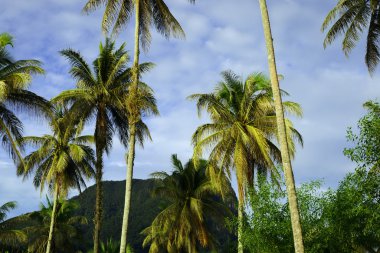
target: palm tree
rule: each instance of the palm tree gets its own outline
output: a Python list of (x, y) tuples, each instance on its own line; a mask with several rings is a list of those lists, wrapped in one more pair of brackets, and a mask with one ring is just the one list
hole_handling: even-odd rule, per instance
[[(235, 168), (238, 187), (238, 218), (239, 222), (238, 231), (238, 253), (242, 252), (243, 248), (241, 240), (243, 212), (246, 187), (252, 185), (255, 168), (259, 172), (269, 170), (274, 180), (279, 176), (275, 164), (281, 161), (281, 154), (276, 145), (278, 141), (277, 124), (273, 102), (273, 95), (268, 78), (261, 74), (252, 74), (245, 81), (230, 71), (222, 72), (223, 80), (217, 84), (214, 92), (209, 94), (194, 94), (188, 98), (197, 100), (197, 105), (199, 114), (204, 108), (208, 113), (212, 122), (198, 127), (193, 136), (194, 152), (194, 158), (199, 159), (205, 149), (211, 149), (209, 157), (211, 165), (211, 175), (219, 175), (212, 172), (212, 168), (221, 168), (226, 171), (227, 176), (231, 174), (230, 169)], [(287, 137), (292, 157), (295, 152), (294, 140), (298, 140), (302, 145), (302, 136), (294, 129), (291, 120), (286, 119)], [(287, 112), (300, 116), (302, 112), (300, 106), (293, 102), (283, 102)]]
[(41, 111), (45, 111), (49, 109), (49, 104), (45, 99), (31, 92), (26, 90), (30, 84), (32, 79), (32, 75), (37, 74), (43, 74), (44, 72), (39, 61), (33, 60), (13, 60), (6, 48), (8, 45), (12, 45), (12, 37), (8, 34), (4, 33), (0, 35), (0, 139), (5, 149), (16, 163), (22, 162), (22, 158), (18, 141), (21, 138), (23, 130), (23, 125), (22, 123), (12, 110), (25, 111), (32, 113), (36, 116), (40, 116)]
[(100, 252), (103, 253), (117, 253), (119, 250), (119, 242), (116, 242), (111, 239), (110, 239), (105, 243), (101, 242)]
[(24, 166), (21, 166), (18, 173), (27, 177), (34, 173), (34, 184), (36, 188), (40, 187), (42, 192), (46, 184), (54, 193), (54, 203), (51, 216), (50, 229), (46, 247), (46, 253), (52, 252), (53, 233), (55, 225), (55, 220), (57, 212), (57, 206), (59, 198), (64, 198), (70, 188), (77, 188), (81, 191), (81, 186), (85, 186), (84, 178), (89, 178), (94, 175), (92, 166), (95, 162), (93, 150), (87, 144), (93, 143), (93, 136), (79, 136), (81, 128), (79, 122), (65, 108), (59, 107), (54, 112), (55, 116), (51, 119), (50, 126), (53, 134), (40, 137), (32, 136), (22, 138), (22, 143), (31, 145), (38, 148), (24, 158)]
[[(83, 216), (74, 216), (76, 211), (79, 207), (78, 203), (71, 201), (60, 199), (54, 204), (47, 198), (47, 204), (46, 206), (41, 203), (41, 210), (38, 212), (34, 212), (29, 215), (30, 220), (34, 221), (35, 225), (28, 227), (24, 229), (29, 238), (28, 248), (28, 252), (32, 252), (41, 253), (45, 252), (48, 242), (51, 220), (55, 219), (54, 236), (53, 240), (51, 242), (52, 252), (74, 252), (74, 243), (79, 241), (80, 235), (77, 225), (87, 224), (87, 219)], [(53, 213), (54, 205), (56, 206), (56, 211), (55, 218), (53, 218)]]
[[(96, 152), (96, 204), (95, 208), (94, 249), (95, 253), (99, 252), (100, 233), (102, 214), (102, 186), (103, 164), (103, 155), (105, 151), (108, 154), (112, 145), (112, 140), (113, 134), (117, 131), (120, 140), (123, 145), (127, 146), (128, 140), (128, 125), (130, 122), (125, 109), (126, 99), (130, 93), (129, 88), (131, 80), (131, 69), (127, 68), (128, 56), (123, 43), (118, 49), (115, 49), (115, 44), (107, 38), (105, 44), (100, 43), (100, 52), (98, 58), (93, 62), (93, 71), (79, 53), (72, 50), (63, 50), (61, 53), (70, 61), (71, 67), (70, 73), (77, 81), (77, 88), (65, 91), (52, 100), (73, 103), (73, 108), (77, 113), (84, 121), (88, 121), (95, 117), (95, 133), (94, 133)], [(142, 141), (145, 135), (149, 136), (146, 125), (139, 120), (135, 124), (133, 139), (137, 134), (137, 139)], [(139, 67), (141, 74), (153, 67), (151, 63), (143, 63)], [(150, 89), (145, 85), (141, 83), (138, 93), (151, 93)]]
[(264, 34), (267, 50), (268, 62), (270, 77), (273, 93), (277, 122), (278, 134), (281, 151), (282, 164), (284, 172), (286, 186), (289, 204), (295, 249), (295, 253), (303, 253), (304, 251), (301, 223), (299, 215), (299, 211), (295, 186), (294, 178), (291, 161), (291, 153), (287, 136), (288, 136), (284, 114), (284, 110), (280, 90), (279, 81), (275, 59), (275, 56), (272, 36), (270, 22), (266, 0), (259, 0)]
[[(89, 0), (83, 10), (88, 13), (98, 8), (101, 4), (105, 4), (106, 8), (103, 16), (102, 25), (103, 32), (107, 32), (112, 28), (114, 34), (118, 33), (122, 27), (126, 25), (133, 13), (133, 4), (135, 8), (135, 23), (134, 46), (134, 56), (132, 76), (132, 84), (130, 88), (130, 94), (127, 100), (127, 107), (129, 119), (130, 138), (128, 146), (126, 186), (125, 205), (123, 217), (121, 241), (120, 253), (125, 253), (126, 249), (126, 245), (130, 199), (133, 171), (133, 167), (135, 155), (135, 144), (136, 124), (140, 121), (141, 115), (141, 110), (137, 101), (140, 100), (138, 90), (140, 72), (139, 65), (140, 43), (144, 50), (148, 50), (151, 40), (150, 26), (154, 25), (157, 31), (167, 38), (172, 36), (179, 38), (184, 37), (184, 33), (180, 25), (171, 13), (169, 9), (163, 0), (111, 0), (107, 1), (99, 0)], [(98, 253), (98, 243), (95, 239), (94, 244), (94, 252)]]
[(207, 247), (215, 249), (214, 239), (206, 223), (206, 218), (211, 218), (219, 222), (223, 223), (225, 218), (230, 212), (226, 206), (214, 200), (218, 193), (218, 191), (212, 183), (210, 178), (207, 174), (208, 161), (202, 160), (197, 162), (196, 168), (192, 160), (183, 165), (176, 155), (172, 155), (172, 163), (174, 170), (170, 175), (165, 172), (157, 172), (152, 174), (153, 178), (157, 179), (158, 185), (154, 190), (154, 194), (162, 197), (168, 201), (168, 206), (156, 216), (150, 227), (146, 228), (143, 232), (146, 236), (143, 245), (151, 244), (149, 253), (163, 252), (188, 252), (194, 253), (198, 252), (198, 245), (204, 248)]
[(3, 224), (2, 224), (5, 220), (7, 217), (7, 213), (11, 210), (16, 208), (17, 207), (17, 203), (13, 201), (12, 202), (8, 202), (0, 206), (0, 238), (1, 238), (0, 242), (0, 246), (5, 243), (10, 244), (16, 244), (21, 242), (25, 242), (27, 238), (25, 233), (23, 231), (17, 230), (9, 230), (7, 226)]
[(327, 15), (322, 25), (322, 31), (326, 31), (330, 27), (326, 35), (324, 42), (324, 47), (332, 43), (338, 36), (343, 35), (342, 48), (347, 57), (351, 51), (356, 45), (360, 38), (361, 33), (368, 27), (367, 38), (367, 45), (365, 57), (365, 62), (370, 73), (373, 73), (380, 59), (379, 42), (378, 43), (379, 37), (380, 25), (378, 21), (380, 13), (380, 1), (376, 0), (339, 0), (337, 4)]

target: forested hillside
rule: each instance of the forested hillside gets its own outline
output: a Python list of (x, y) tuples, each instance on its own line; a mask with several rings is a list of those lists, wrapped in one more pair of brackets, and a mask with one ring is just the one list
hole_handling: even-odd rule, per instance
[[(153, 220), (163, 207), (165, 207), (165, 202), (161, 198), (152, 196), (151, 192), (155, 185), (155, 181), (152, 179), (143, 180), (139, 179), (134, 179), (132, 189), (132, 202), (130, 216), (128, 242), (136, 252), (148, 252), (148, 248), (142, 249), (142, 243), (145, 237), (139, 233), (145, 228), (151, 225)], [(125, 181), (103, 181), (104, 192), (103, 227), (100, 239), (104, 242), (111, 238), (115, 241), (120, 241), (121, 226), (120, 221), (122, 220), (125, 188)], [(85, 216), (88, 221), (88, 225), (80, 225), (80, 234), (81, 238), (75, 242), (77, 250), (81, 250), (82, 252), (86, 252), (90, 250), (92, 246), (92, 238), (95, 198), (95, 186), (91, 186), (84, 191), (79, 195), (69, 199), (81, 204), (75, 213), (76, 216)], [(220, 249), (226, 248), (236, 244), (234, 237), (221, 225), (209, 224), (215, 232), (215, 237), (220, 244)], [(5, 224), (11, 224), (10, 227), (19, 229), (35, 224), (26, 217), (31, 214), (27, 214), (8, 220)], [(229, 196), (226, 200), (231, 209), (234, 210), (237, 201), (235, 196)]]

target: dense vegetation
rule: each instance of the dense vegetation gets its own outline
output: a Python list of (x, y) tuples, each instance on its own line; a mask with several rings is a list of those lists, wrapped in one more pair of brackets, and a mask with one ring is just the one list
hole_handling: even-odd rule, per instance
[[(133, 182), (132, 193), (131, 218), (129, 226), (130, 233), (128, 239), (128, 243), (135, 252), (148, 252), (149, 247), (142, 248), (142, 246), (145, 235), (141, 234), (142, 230), (148, 227), (159, 212), (169, 203), (161, 197), (152, 195), (152, 191), (158, 183), (153, 179), (144, 180), (134, 179)], [(123, 214), (123, 201), (125, 186), (125, 181), (104, 181), (104, 193), (105, 199), (103, 225), (101, 236), (101, 241), (105, 243), (110, 240), (118, 242), (121, 229), (119, 222)], [(92, 221), (94, 217), (93, 207), (95, 203), (95, 187), (91, 186), (81, 194), (70, 199), (78, 207), (71, 212), (73, 216), (86, 218), (87, 223), (76, 226), (81, 236), (72, 242), (76, 250), (80, 250), (86, 252), (92, 248), (92, 231), (94, 224)], [(36, 226), (37, 221), (34, 217), (40, 217), (45, 212), (41, 211), (13, 218), (2, 224), (2, 226), (16, 228), (20, 230), (31, 225)], [(219, 249), (225, 248), (234, 245), (235, 238), (224, 226), (219, 226), (220, 229), (214, 230), (216, 223), (211, 223), (212, 230)], [(232, 194), (228, 199), (228, 205), (231, 209), (231, 212), (235, 212), (236, 198)], [(25, 231), (32, 231), (30, 228)]]

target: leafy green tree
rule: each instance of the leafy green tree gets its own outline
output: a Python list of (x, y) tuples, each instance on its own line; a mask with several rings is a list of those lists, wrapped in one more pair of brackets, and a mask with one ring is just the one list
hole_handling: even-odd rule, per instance
[(28, 112), (35, 116), (40, 116), (41, 112), (49, 109), (48, 101), (41, 97), (27, 90), (32, 80), (32, 76), (35, 74), (43, 74), (44, 72), (39, 61), (35, 60), (22, 60), (14, 61), (7, 49), (7, 46), (14, 44), (12, 38), (9, 34), (3, 33), (0, 36), (0, 139), (5, 149), (16, 163), (22, 162), (22, 158), (18, 141), (21, 138), (23, 129), (23, 124), (13, 111), (15, 110)]
[[(313, 253), (349, 253), (378, 252), (380, 244), (380, 217), (379, 213), (380, 201), (378, 197), (380, 192), (380, 173), (373, 171), (368, 171), (363, 168), (359, 168), (354, 172), (349, 174), (341, 181), (337, 190), (322, 191), (320, 182), (315, 182), (304, 184), (297, 189), (301, 216), (303, 224), (305, 252)], [(250, 192), (249, 204), (251, 211), (248, 215), (243, 232), (243, 240), (244, 246), (250, 253), (294, 253), (294, 248), (288, 203), (283, 201), (286, 196), (285, 192), (278, 189), (278, 185), (272, 185), (268, 182), (260, 185), (255, 185), (255, 191)]]
[(379, 37), (380, 25), (378, 20), (380, 9), (380, 2), (377, 0), (339, 0), (334, 8), (327, 15), (322, 25), (322, 31), (328, 30), (324, 43), (324, 47), (330, 44), (339, 36), (343, 35), (342, 46), (343, 51), (347, 57), (349, 54), (356, 45), (365, 29), (368, 29), (366, 41), (366, 47), (365, 62), (370, 73), (374, 72), (378, 63), (380, 58), (379, 45)]
[(13, 245), (17, 244), (21, 242), (25, 242), (27, 238), (25, 233), (24, 232), (20, 230), (10, 229), (2, 223), (4, 222), (7, 217), (7, 213), (11, 210), (16, 208), (17, 205), (16, 202), (8, 202), (0, 206), (0, 239), (1, 237), (0, 243), (0, 247), (4, 244), (9, 244)]
[[(272, 87), (277, 122), (278, 136), (281, 152), (282, 165), (284, 173), (286, 185), (287, 195), (289, 202), (289, 207), (291, 214), (292, 228), (295, 247), (295, 253), (304, 253), (303, 238), (301, 224), (299, 214), (295, 184), (291, 161), (292, 153), (289, 149), (290, 143), (287, 136), (289, 134), (287, 130), (282, 99), (279, 82), (279, 76), (278, 76), (272, 35), (269, 15), (266, 0), (259, 0), (259, 2), (261, 13), (263, 29), (267, 51), (267, 55), (270, 79)], [(242, 253), (242, 249), (238, 252)]]
[[(73, 247), (75, 242), (80, 240), (80, 234), (78, 230), (78, 225), (83, 224), (87, 224), (87, 219), (82, 216), (75, 216), (75, 210), (79, 207), (78, 203), (61, 199), (56, 202), (56, 213), (54, 231), (54, 236), (52, 240), (52, 252), (62, 253), (67, 252), (75, 252)], [(35, 225), (25, 228), (24, 230), (28, 235), (28, 252), (32, 252), (41, 253), (45, 252), (47, 247), (50, 228), (51, 221), (53, 216), (53, 203), (47, 198), (47, 206), (41, 204), (41, 211), (29, 214), (30, 219), (36, 222)]]
[[(184, 33), (179, 23), (171, 13), (169, 9), (163, 0), (110, 0), (106, 1), (98, 0), (89, 0), (83, 10), (88, 13), (96, 9), (102, 4), (106, 6), (103, 17), (102, 24), (103, 31), (107, 32), (112, 28), (114, 34), (118, 33), (128, 22), (133, 13), (133, 9), (135, 9), (134, 59), (133, 61), (132, 82), (130, 89), (130, 93), (126, 102), (128, 112), (130, 136), (128, 147), (127, 164), (126, 187), (125, 204), (122, 227), (121, 242), (120, 253), (125, 253), (126, 249), (127, 239), (128, 220), (130, 205), (130, 196), (132, 184), (134, 160), (135, 158), (135, 146), (136, 124), (141, 121), (141, 117), (142, 109), (140, 104), (141, 98), (138, 90), (140, 74), (139, 62), (140, 46), (147, 51), (151, 41), (150, 25), (154, 25), (157, 31), (167, 38), (172, 37), (184, 37)], [(94, 242), (94, 252), (98, 253), (98, 236), (96, 231)]]
[(379, 164), (380, 158), (379, 154), (380, 148), (380, 106), (378, 102), (374, 101), (368, 101), (363, 105), (367, 110), (367, 114), (362, 117), (358, 122), (358, 128), (359, 132), (357, 135), (350, 127), (347, 132), (347, 140), (354, 143), (353, 147), (344, 149), (344, 154), (358, 165), (355, 172), (348, 174), (339, 186), (336, 196), (334, 208), (332, 212), (334, 224), (341, 229), (335, 229), (337, 234), (336, 239), (342, 247), (341, 251), (350, 252), (356, 250), (364, 250), (368, 252), (375, 252), (380, 249), (380, 216), (378, 215), (380, 208), (380, 168)]
[(145, 248), (150, 243), (150, 253), (161, 252), (190, 252), (194, 253), (199, 252), (199, 247), (215, 249), (215, 244), (214, 240), (206, 221), (208, 216), (222, 224), (229, 213), (229, 208), (214, 199), (219, 192), (212, 183), (210, 178), (207, 174), (207, 161), (201, 160), (196, 167), (192, 160), (183, 165), (176, 155), (172, 155), (172, 162), (174, 170), (170, 175), (165, 172), (156, 172), (151, 175), (158, 180), (159, 184), (153, 193), (162, 197), (168, 201), (168, 205), (159, 213), (153, 221), (151, 226), (142, 231), (146, 236), (143, 244)]
[[(303, 221), (304, 240), (306, 252), (319, 253), (331, 252), (348, 253), (379, 252), (380, 248), (380, 197), (380, 177), (378, 161), (379, 106), (377, 102), (370, 101), (365, 103), (368, 113), (358, 121), (359, 134), (355, 134), (351, 128), (348, 131), (347, 139), (354, 142), (356, 146), (345, 149), (345, 154), (357, 164), (357, 168), (354, 172), (350, 173), (340, 182), (337, 190), (324, 191), (320, 189), (320, 183), (316, 182), (304, 185), (297, 190), (301, 217)], [(289, 220), (290, 214), (287, 207), (288, 203), (284, 203), (285, 193), (278, 189), (278, 185), (264, 184), (256, 184), (250, 194), (250, 211), (243, 234), (244, 247), (251, 252), (294, 252), (294, 246), (291, 239), (291, 225)]]
[[(254, 170), (264, 173), (269, 170), (273, 180), (278, 179), (278, 172), (275, 165), (281, 161), (280, 151), (275, 144), (278, 140), (277, 125), (272, 93), (269, 80), (263, 74), (253, 74), (243, 81), (240, 77), (229, 71), (222, 72), (223, 80), (217, 84), (214, 92), (209, 94), (193, 94), (189, 99), (197, 99), (198, 112), (204, 109), (208, 112), (212, 122), (198, 127), (193, 136), (194, 150), (194, 158), (199, 159), (206, 148), (211, 150), (209, 160), (214, 165), (209, 168), (222, 168), (229, 176), (231, 168), (235, 169), (238, 187), (238, 196), (239, 206), (238, 211), (239, 221), (243, 219), (244, 200), (247, 187), (253, 184)], [(291, 121), (286, 118), (287, 139), (292, 157), (295, 151), (294, 139), (302, 142), (302, 136), (294, 129)], [(284, 106), (288, 113), (301, 116), (302, 112), (300, 106), (293, 102), (284, 102)], [(242, 226), (241, 221), (238, 227), (238, 234), (239, 242)], [(239, 253), (242, 249), (242, 244), (238, 243)]]
[[(256, 183), (249, 193), (249, 210), (243, 231), (243, 242), (245, 249), (253, 253), (290, 253), (295, 251), (292, 236), (292, 230), (288, 203), (283, 201), (286, 197), (286, 192), (282, 190), (283, 186), (283, 180), (280, 185), (261, 180), (261, 183)], [(331, 191), (324, 192), (320, 190), (321, 182), (313, 182), (304, 185), (297, 189), (300, 211), (300, 215), (303, 221), (303, 227), (305, 242), (305, 252), (318, 253), (328, 252), (330, 238), (334, 236), (329, 215), (335, 192)], [(331, 251), (335, 253), (341, 251)]]
[(380, 165), (380, 106), (378, 102), (374, 101), (367, 101), (363, 106), (367, 109), (368, 113), (359, 120), (358, 125), (359, 134), (354, 133), (354, 131), (350, 127), (347, 132), (347, 137), (348, 141), (352, 142), (356, 145), (351, 148), (347, 148), (344, 150), (344, 154), (361, 167), (370, 168), (375, 169), (373, 170), (379, 169)]
[(52, 211), (50, 230), (45, 251), (48, 253), (52, 251), (53, 235), (58, 202), (59, 198), (64, 198), (70, 188), (76, 188), (81, 189), (81, 186), (85, 186), (84, 178), (89, 178), (93, 176), (94, 153), (92, 148), (87, 145), (93, 143), (93, 136), (79, 136), (81, 128), (78, 120), (64, 108), (58, 107), (50, 114), (54, 115), (51, 119), (50, 124), (52, 135), (47, 134), (41, 137), (31, 136), (22, 138), (22, 143), (32, 145), (38, 149), (32, 152), (24, 158), (25, 163), (19, 167), (19, 172), (24, 178), (34, 174), (34, 183), (35, 187), (40, 187), (42, 192), (46, 184), (54, 193), (54, 203)]
[[(108, 154), (112, 145), (112, 138), (115, 132), (117, 132), (120, 140), (123, 145), (127, 146), (128, 140), (128, 120), (125, 108), (125, 100), (128, 93), (128, 86), (131, 81), (131, 71), (127, 65), (129, 58), (125, 48), (125, 43), (116, 49), (113, 41), (106, 39), (105, 44), (100, 43), (100, 50), (99, 55), (93, 63), (93, 70), (78, 52), (69, 49), (61, 51), (61, 54), (69, 60), (71, 66), (70, 73), (77, 82), (75, 89), (64, 91), (52, 100), (56, 101), (73, 103), (73, 108), (77, 113), (85, 122), (95, 118), (95, 133), (94, 133), (96, 152), (96, 192), (94, 240), (94, 252), (98, 253), (99, 247), (99, 240), (102, 216), (102, 197), (103, 154), (106, 152)], [(153, 65), (148, 63), (140, 65), (141, 72), (147, 71)], [(142, 137), (142, 133), (137, 131), (138, 138)]]
[(349, 173), (340, 184), (336, 193), (333, 206), (331, 212), (331, 224), (333, 227), (333, 237), (334, 243), (331, 242), (332, 252), (373, 252), (377, 253), (380, 249), (380, 173), (379, 169), (369, 171), (364, 168), (359, 168), (353, 173)]

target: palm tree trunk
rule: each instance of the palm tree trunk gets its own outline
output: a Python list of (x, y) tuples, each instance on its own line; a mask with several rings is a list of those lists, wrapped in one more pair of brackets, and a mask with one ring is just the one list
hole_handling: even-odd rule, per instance
[(139, 119), (140, 112), (133, 100), (137, 97), (137, 91), (139, 80), (139, 39), (140, 33), (139, 29), (140, 21), (140, 0), (135, 0), (135, 27), (134, 56), (133, 71), (132, 75), (133, 81), (130, 91), (129, 97), (127, 100), (127, 107), (129, 119), (130, 131), (130, 136), (128, 148), (129, 148), (127, 159), (127, 170), (126, 181), (125, 198), (123, 218), (122, 227), (122, 231), (120, 245), (120, 253), (125, 253), (126, 251), (127, 240), (128, 224), (129, 215), (130, 207), (131, 193), (133, 174), (133, 170), (135, 154), (135, 146), (136, 124)]
[(122, 229), (121, 242), (120, 249), (120, 253), (126, 253), (127, 237), (128, 222), (130, 207), (131, 197), (131, 193), (133, 174), (133, 166), (135, 154), (135, 125), (132, 125), (130, 130), (129, 149), (128, 154), (126, 158), (127, 162), (126, 187), (125, 192), (125, 200), (123, 218)]
[(52, 245), (53, 233), (54, 229), (57, 205), (58, 198), (59, 192), (59, 188), (57, 182), (55, 185), (54, 200), (53, 209), (51, 217), (50, 227), (48, 239), (46, 251), (46, 253), (50, 253), (52, 250), (51, 251)]
[(94, 253), (99, 253), (100, 234), (102, 217), (102, 206), (103, 202), (102, 189), (102, 167), (103, 161), (102, 157), (103, 153), (101, 148), (99, 144), (97, 144), (96, 147), (96, 162), (95, 166), (96, 172), (95, 178), (96, 176), (96, 196), (95, 211), (94, 224), (95, 222), (94, 233)]
[(243, 248), (242, 238), (243, 230), (243, 222), (244, 200), (243, 191), (241, 186), (238, 186), (238, 196), (239, 194), (238, 201), (238, 253), (243, 253), (244, 249)]
[(280, 91), (278, 78), (275, 60), (275, 56), (268, 12), (266, 0), (259, 0), (262, 17), (262, 21), (267, 50), (270, 76), (274, 98), (277, 121), (279, 141), (281, 150), (282, 163), (285, 177), (290, 211), (295, 250), (296, 253), (303, 253), (304, 251), (302, 232), (299, 213), (294, 178), (288, 147), (286, 136), (286, 132), (282, 102)]
[(243, 253), (242, 232), (243, 234), (243, 205), (242, 201), (239, 201), (238, 206), (238, 253)]

